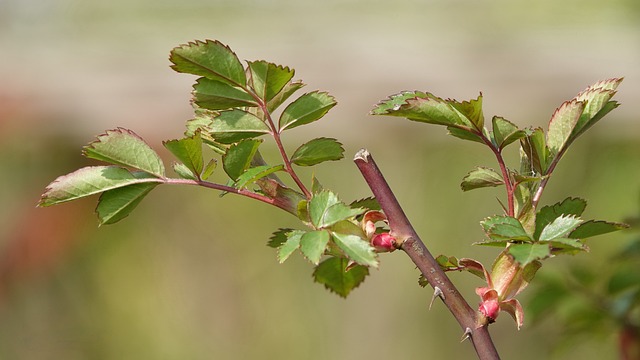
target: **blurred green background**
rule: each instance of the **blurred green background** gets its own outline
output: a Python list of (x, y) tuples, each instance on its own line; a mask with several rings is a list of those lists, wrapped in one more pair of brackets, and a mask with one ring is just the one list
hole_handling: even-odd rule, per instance
[[(546, 205), (574, 195), (590, 200), (585, 216), (619, 221), (640, 211), (640, 4), (636, 0), (576, 1), (397, 0), (393, 1), (328, 0), (311, 2), (287, 0), (109, 0), (0, 0), (0, 257), (0, 359), (385, 359), (474, 358), (470, 344), (459, 344), (460, 328), (440, 303), (427, 312), (430, 292), (417, 286), (418, 271), (400, 252), (382, 256), (382, 266), (345, 301), (311, 282), (311, 266), (298, 256), (279, 266), (266, 242), (276, 227), (297, 226), (293, 217), (249, 200), (194, 188), (160, 187), (124, 222), (99, 228), (92, 213), (95, 199), (43, 209), (33, 208), (46, 185), (57, 176), (91, 163), (80, 156), (80, 148), (102, 131), (120, 126), (135, 130), (169, 161), (160, 140), (180, 137), (191, 112), (189, 102), (192, 77), (169, 70), (168, 50), (193, 39), (217, 39), (231, 46), (243, 60), (264, 59), (295, 68), (309, 90), (328, 90), (340, 103), (325, 120), (290, 133), (289, 143), (292, 147), (314, 136), (338, 137), (346, 146), (347, 160), (320, 166), (315, 175), (348, 202), (371, 194), (350, 159), (359, 148), (367, 147), (376, 159), (413, 223), (434, 254), (443, 253), (490, 262), (496, 250), (469, 246), (482, 237), (478, 221), (501, 210), (495, 198), (503, 195), (501, 190), (480, 190), (463, 194), (457, 183), (476, 165), (496, 167), (490, 152), (445, 135), (444, 129), (391, 118), (367, 116), (374, 103), (397, 91), (417, 89), (461, 100), (484, 94), (485, 116), (500, 115), (520, 125), (545, 125), (556, 106), (599, 79), (626, 76), (616, 97), (622, 105), (577, 142), (562, 161), (542, 200)], [(616, 337), (614, 333), (558, 351), (553, 319), (517, 332), (514, 323), (504, 314), (491, 329), (503, 359), (616, 359)], [(630, 235), (619, 233), (591, 240), (592, 253), (547, 261), (543, 272), (561, 271), (563, 262), (587, 262), (606, 267), (606, 258), (626, 243)], [(478, 302), (472, 288), (481, 284), (466, 274), (452, 274), (471, 304)]]

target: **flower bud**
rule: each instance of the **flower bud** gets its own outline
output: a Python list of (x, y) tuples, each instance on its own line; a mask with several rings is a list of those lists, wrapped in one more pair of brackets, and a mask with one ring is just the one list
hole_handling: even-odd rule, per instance
[(371, 244), (377, 252), (393, 252), (396, 248), (396, 240), (393, 236), (388, 233), (382, 233), (376, 234), (371, 238)]
[(481, 302), (478, 311), (482, 314), (488, 319), (490, 323), (494, 322), (498, 316), (500, 311), (500, 305), (498, 299), (488, 299)]

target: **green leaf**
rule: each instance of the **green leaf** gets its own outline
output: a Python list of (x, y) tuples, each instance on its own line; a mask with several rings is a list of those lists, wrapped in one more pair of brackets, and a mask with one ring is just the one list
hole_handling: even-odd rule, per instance
[(161, 178), (165, 176), (165, 169), (162, 161), (155, 151), (140, 137), (132, 131), (122, 128), (118, 128), (114, 130), (108, 130), (105, 134), (97, 136), (97, 140), (84, 147), (83, 151), (85, 156), (94, 159), (141, 170)]
[(194, 101), (199, 107), (211, 110), (223, 110), (238, 107), (254, 107), (258, 105), (253, 97), (244, 90), (220, 81), (203, 78), (199, 78), (194, 86)]
[[(335, 257), (330, 257), (317, 266), (313, 273), (314, 280), (318, 283), (322, 284), (329, 290), (344, 298), (346, 298), (350, 292), (361, 284), (369, 273), (368, 268), (362, 265), (350, 266), (347, 259)], [(347, 270), (347, 265), (350, 268)]]
[(319, 92), (315, 91), (301, 96), (286, 107), (281, 115), (279, 122), (279, 131), (281, 132), (286, 129), (290, 129), (298, 126), (307, 124), (318, 120), (326, 114), (330, 109), (336, 105), (335, 99), (326, 92)]
[(316, 194), (315, 194), (308, 204), (308, 210), (311, 222), (317, 228), (322, 228), (330, 226), (340, 221), (354, 217), (363, 213), (366, 209), (358, 208), (354, 209), (341, 202), (335, 194), (327, 190), (324, 190)]
[(306, 85), (300, 81), (295, 82), (291, 82), (285, 85), (285, 87), (275, 96), (267, 103), (267, 108), (269, 112), (272, 112), (285, 102), (288, 98), (300, 89)]
[(554, 113), (550, 121), (547, 136), (547, 144), (550, 151), (554, 156), (562, 151), (585, 108), (585, 102), (574, 99), (573, 100), (564, 102)]
[(582, 221), (581, 219), (573, 215), (561, 215), (555, 219), (550, 223), (543, 228), (539, 236), (539, 240), (543, 241), (546, 240), (551, 240), (564, 237), (576, 228)]
[(470, 172), (464, 177), (462, 182), (461, 187), (463, 191), (468, 191), (474, 189), (486, 187), (495, 187), (504, 184), (503, 178), (500, 174), (496, 172), (492, 169), (483, 167), (478, 167)]
[(551, 255), (549, 245), (545, 244), (530, 244), (526, 243), (524, 244), (514, 244), (508, 248), (509, 253), (513, 256), (516, 261), (523, 267), (537, 260), (543, 260)]
[(342, 144), (335, 139), (331, 138), (316, 138), (300, 146), (294, 153), (291, 158), (291, 162), (300, 166), (310, 166), (318, 164), (325, 161), (333, 161), (342, 159), (344, 151)]
[(230, 178), (235, 181), (249, 168), (254, 157), (262, 141), (258, 139), (247, 139), (240, 142), (229, 147), (222, 158), (223, 164), (223, 168)]
[(113, 166), (91, 166), (82, 168), (64, 176), (60, 176), (47, 186), (38, 205), (43, 207), (69, 201), (134, 184), (147, 183), (161, 183), (164, 181), (143, 172), (137, 172), (133, 173), (124, 168)]
[(194, 180), (198, 180), (197, 175), (192, 172), (187, 166), (182, 163), (174, 163), (173, 165), (173, 169), (178, 176), (183, 179)]
[(175, 140), (166, 141), (162, 144), (194, 174), (198, 176), (202, 173), (203, 169), (202, 142), (199, 131), (191, 137)]
[(300, 247), (301, 238), (306, 232), (299, 230), (293, 230), (285, 234), (287, 239), (278, 249), (278, 259), (279, 263), (283, 263), (293, 252)]
[(469, 128), (461, 128), (450, 126), (447, 128), (449, 136), (450, 135), (463, 140), (467, 140), (477, 142), (482, 144), (486, 144), (485, 143), (482, 137), (476, 133), (472, 132)]
[(530, 242), (532, 240), (525, 230), (520, 222), (516, 218), (508, 216), (496, 216), (485, 219), (480, 223), (488, 236), (493, 240), (510, 240)]
[(333, 226), (331, 229), (334, 241), (343, 252), (352, 260), (359, 264), (363, 265), (376, 267), (378, 266), (377, 255), (364, 234), (360, 227), (348, 221), (341, 221)]
[(229, 144), (237, 142), (241, 140), (255, 137), (270, 133), (271, 131), (267, 125), (262, 120), (247, 112), (239, 109), (224, 111), (214, 119), (210, 126), (211, 135), (219, 142), (225, 144)]
[(349, 204), (349, 207), (354, 208), (364, 208), (370, 210), (381, 210), (381, 206), (380, 205), (375, 197), (367, 197), (369, 198), (365, 198), (357, 200), (356, 200)]
[(283, 90), (286, 85), (290, 82), (294, 75), (295, 71), (292, 69), (263, 61), (255, 61), (253, 62), (249, 62), (250, 78), (252, 88), (253, 88), (258, 96), (266, 102), (271, 100)]
[(554, 238), (551, 240), (545, 241), (541, 240), (540, 243), (546, 243), (551, 246), (551, 250), (553, 254), (570, 254), (572, 255), (582, 251), (587, 251), (588, 247), (583, 243), (579, 240), (567, 238)]
[(177, 72), (186, 73), (197, 75), (213, 80), (221, 81), (234, 86), (246, 86), (246, 76), (243, 66), (235, 54), (230, 48), (217, 41), (206, 40), (205, 42), (200, 41), (192, 42), (173, 49), (170, 55), (170, 60), (174, 65), (170, 66)]
[(293, 231), (293, 229), (287, 228), (280, 228), (272, 234), (272, 235), (266, 245), (272, 248), (278, 248), (282, 245), (287, 241), (287, 233), (289, 233)]
[(568, 216), (566, 215), (580, 216), (584, 211), (587, 204), (585, 200), (578, 198), (573, 198), (569, 197), (562, 201), (553, 205), (544, 207), (539, 210), (536, 216), (536, 225), (534, 235), (534, 239), (539, 239), (543, 229), (557, 218), (563, 215)]
[(539, 174), (546, 175), (550, 158), (549, 150), (546, 144), (544, 131), (540, 128), (537, 128), (532, 130), (529, 135), (521, 139), (521, 148), (525, 154), (530, 167)]
[(500, 149), (502, 149), (508, 145), (526, 136), (527, 132), (523, 130), (519, 130), (517, 126), (509, 121), (501, 117), (495, 116), (492, 119), (493, 137), (495, 145)]
[(398, 106), (398, 104), (386, 112), (386, 115), (398, 116), (405, 117), (410, 120), (432, 124), (450, 126), (470, 130), (474, 127), (473, 123), (462, 113), (455, 108), (450, 102), (427, 93), (425, 97), (418, 97), (406, 99), (404, 104)]
[(572, 141), (584, 132), (612, 110), (620, 105), (614, 101), (609, 101), (616, 93), (617, 86), (622, 82), (623, 78), (613, 78), (607, 80), (601, 81), (589, 87), (577, 95), (576, 100), (586, 102), (585, 108), (570, 137), (570, 141)]
[(595, 236), (604, 234), (629, 228), (629, 225), (626, 224), (602, 221), (590, 220), (591, 221), (584, 222), (573, 231), (569, 235), (570, 238), (577, 239), (582, 239)]
[(482, 108), (482, 94), (480, 94), (477, 99), (468, 101), (459, 102), (455, 100), (447, 100), (448, 103), (459, 112), (468, 120), (472, 123), (474, 128), (479, 131), (482, 131), (484, 126), (484, 118)]
[(202, 180), (206, 180), (212, 175), (215, 170), (217, 166), (217, 160), (215, 159), (211, 159), (204, 168), (200, 177), (201, 177)]
[(407, 105), (406, 101), (410, 99), (431, 97), (432, 98), (438, 98), (432, 94), (417, 91), (413, 92), (406, 91), (397, 94), (391, 95), (388, 99), (384, 100), (375, 106), (371, 113), (373, 115), (384, 115), (401, 116), (405, 115), (396, 115), (396, 112), (400, 110), (402, 106)]
[(324, 230), (317, 230), (304, 233), (300, 240), (300, 249), (304, 256), (311, 262), (317, 266), (328, 245), (331, 236), (328, 231)]
[(96, 211), (101, 225), (113, 224), (128, 216), (137, 206), (146, 195), (158, 185), (157, 183), (140, 183), (106, 191), (100, 196)]
[(236, 188), (243, 188), (250, 184), (255, 182), (275, 172), (284, 170), (284, 164), (272, 166), (265, 165), (254, 167), (248, 169), (237, 178), (235, 185)]

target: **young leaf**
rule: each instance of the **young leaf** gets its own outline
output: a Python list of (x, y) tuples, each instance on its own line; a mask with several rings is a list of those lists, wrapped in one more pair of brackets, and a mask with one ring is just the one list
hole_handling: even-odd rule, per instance
[(569, 138), (585, 108), (585, 102), (574, 99), (573, 100), (564, 102), (554, 113), (549, 123), (549, 127), (546, 140), (550, 151), (554, 156), (562, 151)]
[(503, 177), (492, 169), (483, 167), (478, 167), (470, 172), (464, 177), (462, 182), (461, 187), (463, 191), (467, 191), (478, 188), (499, 186), (504, 184)]
[(320, 259), (324, 253), (331, 237), (328, 231), (324, 230), (317, 230), (304, 233), (300, 240), (300, 249), (304, 256), (311, 262), (317, 266), (320, 260)]
[(211, 135), (219, 142), (225, 144), (231, 144), (244, 139), (252, 138), (266, 134), (271, 132), (268, 126), (261, 120), (255, 116), (245, 111), (237, 109), (227, 111), (223, 111), (214, 119), (210, 126)]
[(237, 178), (235, 185), (236, 188), (243, 188), (250, 184), (255, 182), (275, 172), (284, 170), (284, 164), (272, 166), (265, 165), (254, 167), (248, 169)]
[(230, 178), (235, 181), (249, 168), (254, 157), (262, 141), (258, 139), (247, 139), (239, 142), (229, 147), (222, 159), (223, 163), (223, 168)]
[(369, 198), (365, 198), (357, 200), (356, 200), (349, 204), (349, 207), (354, 208), (364, 208), (370, 210), (381, 210), (381, 206), (380, 205), (375, 197), (367, 197)]
[(343, 159), (344, 150), (341, 143), (339, 143), (336, 139), (328, 138), (316, 138), (300, 146), (294, 153), (291, 158), (291, 162), (300, 166), (312, 166), (325, 161), (331, 161)]
[(235, 54), (230, 48), (217, 41), (206, 40), (205, 42), (200, 41), (192, 42), (173, 49), (170, 55), (170, 60), (174, 65), (170, 66), (177, 72), (195, 74), (213, 80), (221, 81), (234, 86), (240, 86), (244, 87), (246, 84), (246, 76), (243, 66)]
[(217, 160), (215, 159), (211, 159), (204, 168), (200, 177), (201, 177), (202, 180), (206, 180), (212, 175), (215, 170), (217, 166)]
[(467, 128), (461, 128), (450, 126), (447, 128), (449, 136), (450, 135), (463, 140), (467, 140), (477, 142), (482, 144), (486, 144), (485, 143), (482, 137), (476, 133), (471, 131)]
[(501, 117), (495, 116), (492, 119), (493, 136), (494, 144), (500, 149), (502, 149), (511, 143), (524, 137), (527, 135), (527, 132), (523, 130), (519, 130), (517, 126), (509, 121)]
[(601, 81), (589, 87), (577, 95), (576, 99), (579, 101), (586, 101), (586, 105), (582, 115), (574, 128), (569, 140), (572, 141), (583, 133), (603, 117), (619, 105), (617, 102), (609, 100), (616, 94), (616, 89), (624, 78), (613, 78), (607, 80)]
[(48, 185), (38, 205), (43, 207), (77, 199), (110, 190), (130, 185), (144, 183), (162, 183), (163, 181), (145, 172), (137, 172), (133, 173), (124, 168), (113, 166), (91, 166), (82, 168), (64, 176), (60, 176)]
[(543, 260), (551, 255), (550, 249), (548, 244), (530, 244), (526, 243), (524, 244), (514, 244), (508, 248), (509, 253), (513, 256), (516, 261), (523, 267), (537, 260)]
[(391, 95), (388, 99), (384, 100), (376, 105), (371, 111), (371, 115), (382, 115), (403, 116), (405, 115), (397, 115), (396, 112), (400, 110), (404, 106), (408, 105), (406, 101), (410, 99), (421, 98), (437, 98), (435, 95), (418, 91), (408, 92), (410, 91), (406, 91), (397, 94)]
[(629, 228), (629, 225), (621, 223), (616, 223), (603, 221), (589, 220), (591, 221), (584, 222), (569, 234), (569, 237), (575, 239), (584, 239), (586, 238), (604, 234)]
[(163, 142), (163, 145), (175, 156), (197, 177), (202, 173), (203, 169), (202, 142), (199, 132), (190, 137), (177, 140), (172, 140)]
[(526, 161), (533, 170), (542, 175), (547, 175), (547, 171), (550, 158), (549, 150), (546, 143), (544, 132), (541, 128), (536, 128), (531, 131), (529, 135), (521, 139), (521, 148), (526, 155)]
[(300, 81), (295, 82), (291, 82), (285, 85), (285, 87), (275, 96), (267, 103), (267, 111), (272, 112), (285, 102), (288, 98), (300, 89), (306, 85)]
[(337, 104), (334, 98), (327, 93), (315, 91), (310, 93), (305, 94), (300, 97), (287, 106), (281, 115), (279, 122), (279, 132), (316, 121), (322, 117), (333, 107)]
[[(335, 293), (344, 298), (346, 298), (350, 292), (361, 284), (369, 273), (368, 268), (361, 265), (349, 266), (349, 260), (337, 257), (330, 257), (317, 266), (313, 273), (314, 280), (319, 283), (324, 285), (327, 289)], [(350, 268), (347, 270), (347, 265)]]
[(459, 102), (455, 100), (447, 100), (447, 102), (473, 124), (473, 127), (478, 131), (482, 131), (484, 126), (484, 118), (482, 110), (482, 94), (480, 94), (477, 99), (468, 101)]
[[(429, 94), (425, 94), (425, 97), (417, 97), (406, 99), (403, 104), (396, 104), (391, 108), (389, 108), (388, 101), (377, 106), (373, 113), (404, 117), (410, 120), (428, 123), (455, 127), (469, 131), (476, 126), (470, 120), (447, 101)], [(398, 98), (392, 98), (391, 103), (396, 102)], [(383, 111), (378, 110), (382, 105)], [(399, 97), (401, 100), (404, 96)]]
[(306, 232), (299, 230), (293, 230), (286, 233), (286, 240), (278, 249), (278, 259), (279, 263), (283, 263), (294, 251), (300, 247), (300, 242), (302, 237)]
[(192, 172), (187, 166), (182, 163), (174, 163), (173, 165), (173, 169), (180, 178), (185, 179), (194, 180), (198, 180), (197, 175)]
[(248, 62), (249, 64), (251, 87), (255, 90), (256, 94), (267, 103), (280, 93), (286, 85), (290, 82), (294, 75), (295, 71), (292, 69), (263, 61)]
[(532, 240), (525, 230), (520, 222), (515, 218), (507, 216), (496, 216), (485, 219), (480, 223), (488, 236), (493, 240), (512, 240), (530, 242)]
[(165, 176), (165, 170), (163, 162), (154, 150), (140, 137), (132, 131), (122, 128), (118, 128), (114, 130), (109, 130), (104, 134), (98, 136), (97, 140), (84, 147), (83, 151), (85, 156), (94, 159), (141, 170), (161, 178)]
[(308, 202), (308, 210), (311, 222), (317, 228), (322, 228), (330, 226), (340, 221), (345, 220), (363, 213), (366, 209), (358, 208), (354, 209), (341, 202), (335, 194), (327, 190), (324, 190), (314, 195), (314, 197)]
[(288, 233), (294, 230), (293, 229), (287, 228), (280, 228), (272, 234), (272, 235), (266, 245), (272, 248), (278, 248), (287, 241), (287, 233)]
[(352, 260), (361, 265), (377, 267), (378, 265), (377, 256), (373, 248), (367, 240), (365, 240), (365, 235), (360, 227), (348, 221), (341, 221), (331, 228), (334, 241), (343, 252)]
[(128, 216), (137, 206), (146, 195), (158, 185), (157, 183), (142, 183), (140, 184), (135, 184), (111, 190), (106, 191), (100, 196), (96, 210), (101, 225), (113, 224)]
[(580, 240), (567, 238), (555, 238), (548, 241), (540, 241), (540, 243), (548, 243), (551, 247), (551, 252), (554, 254), (569, 254), (573, 255), (582, 251), (587, 251), (588, 247), (583, 243)]
[(569, 216), (567, 215), (580, 216), (584, 211), (587, 204), (585, 200), (578, 198), (567, 198), (559, 203), (541, 208), (536, 215), (536, 225), (534, 235), (534, 239), (539, 239), (542, 231), (545, 227), (554, 221), (554, 220), (562, 215)]
[(212, 110), (223, 110), (238, 107), (253, 107), (257, 106), (255, 99), (244, 90), (220, 81), (203, 78), (199, 78), (194, 86), (194, 102), (201, 108)]
[(543, 228), (539, 236), (539, 241), (547, 241), (563, 237), (575, 229), (582, 221), (581, 219), (573, 215), (561, 215), (555, 219), (550, 223)]

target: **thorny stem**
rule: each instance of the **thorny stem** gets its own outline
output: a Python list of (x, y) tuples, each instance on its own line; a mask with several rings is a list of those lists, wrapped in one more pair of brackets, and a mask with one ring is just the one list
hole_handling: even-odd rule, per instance
[(440, 267), (425, 245), (421, 240), (410, 223), (396, 198), (373, 159), (366, 149), (362, 149), (353, 157), (355, 162), (387, 217), (392, 235), (400, 242), (400, 247), (411, 259), (434, 289), (438, 288), (443, 292), (441, 298), (460, 325), (465, 333), (471, 329), (469, 338), (473, 345), (479, 360), (497, 360), (499, 356), (490, 336), (487, 325), (479, 325), (478, 313), (472, 309)]

